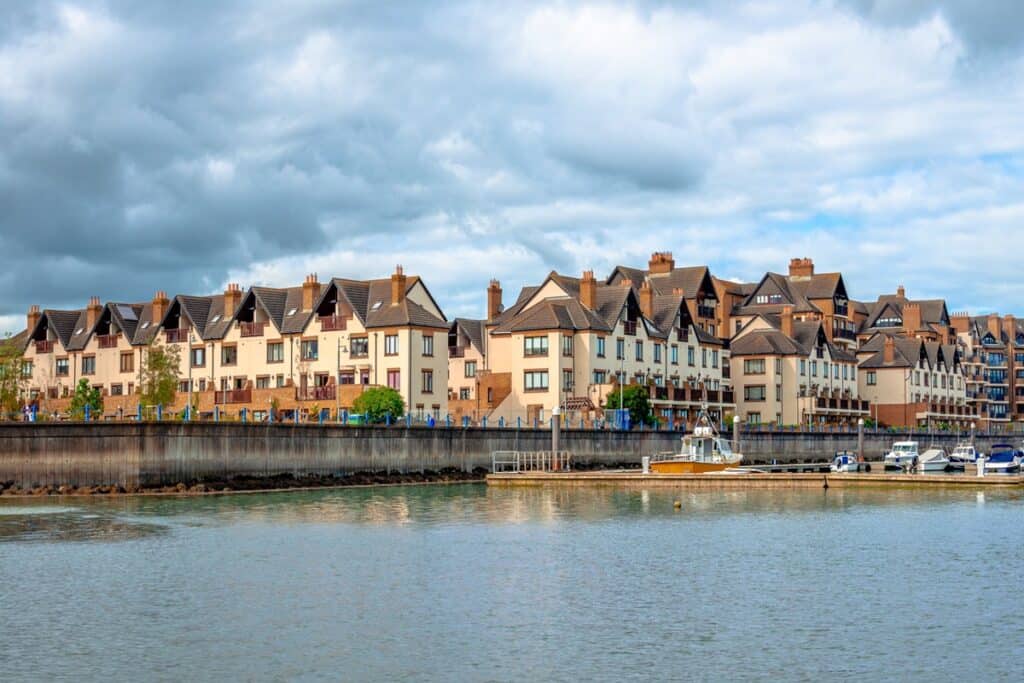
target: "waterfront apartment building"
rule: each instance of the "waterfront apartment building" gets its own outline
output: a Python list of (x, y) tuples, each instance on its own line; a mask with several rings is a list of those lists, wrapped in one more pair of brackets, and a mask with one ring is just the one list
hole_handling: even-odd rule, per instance
[(1013, 421), (1024, 421), (1024, 325), (1011, 315), (1001, 317), (997, 314), (972, 317), (964, 312), (952, 315), (952, 325), (957, 334), (966, 371), (968, 399), (975, 409), (981, 428), (1005, 428)]
[[(451, 362), (450, 392), (458, 395), (457, 409), (496, 422), (545, 420), (557, 406), (572, 416), (588, 419), (603, 417), (607, 396), (620, 385), (638, 384), (647, 387), (657, 417), (664, 423), (682, 424), (693, 420), (704, 397), (716, 420), (734, 408), (727, 382), (727, 344), (693, 321), (685, 292), (675, 287), (660, 295), (646, 280), (638, 283), (620, 277), (598, 282), (591, 270), (576, 278), (553, 272), (540, 285), (524, 287), (513, 305), (502, 307), (500, 286), (493, 281), (488, 291), (488, 318), (483, 321), (456, 321), (449, 336), (455, 356), (464, 356)], [(486, 373), (482, 381), (467, 382), (468, 364), (473, 364), (475, 379), (479, 379), (481, 366)]]
[(858, 419), (868, 416), (868, 406), (858, 393), (857, 358), (842, 345), (830, 339), (827, 331), (833, 323), (814, 318), (798, 319), (792, 306), (784, 305), (778, 315), (768, 312), (751, 315), (746, 311), (739, 312), (745, 322), (731, 341), (732, 374), (738, 417), (751, 424), (802, 425), (855, 425)]
[(102, 305), (95, 296), (82, 311), (41, 310), (33, 305), (28, 314), (24, 351), (29, 397), (46, 410), (63, 411), (78, 379), (85, 378), (105, 395), (106, 413), (135, 414), (146, 355), (152, 344), (165, 344), (179, 349), (179, 395), (172, 409), (184, 408), (190, 388), (199, 411), (237, 414), (243, 409), (259, 417), (274, 407), (283, 413), (331, 411), (352, 406), (352, 400), (368, 386), (383, 385), (398, 389), (414, 417), (447, 413), (448, 355), (448, 322), (421, 278), (406, 276), (400, 266), (389, 279), (359, 280), (336, 278), (322, 285), (313, 274), (298, 288), (252, 287), (244, 293), (237, 284), (229, 284), (223, 294), (204, 296), (176, 295), (172, 300), (162, 290), (148, 303)]
[(858, 351), (859, 365), (858, 381), (860, 395), (870, 403), (870, 415), (879, 425), (900, 427), (913, 426), (935, 427), (943, 424), (967, 430), (975, 419), (974, 408), (968, 403), (967, 380), (958, 346), (905, 335), (896, 328), (889, 332), (876, 332), (862, 344)]

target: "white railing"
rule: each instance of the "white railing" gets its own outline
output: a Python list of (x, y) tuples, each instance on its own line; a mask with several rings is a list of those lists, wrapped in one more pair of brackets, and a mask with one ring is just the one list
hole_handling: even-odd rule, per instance
[(493, 451), (491, 473), (505, 472), (510, 473), (533, 472), (555, 472), (571, 470), (571, 454), (567, 451), (554, 452), (550, 451), (527, 452), (517, 451)]

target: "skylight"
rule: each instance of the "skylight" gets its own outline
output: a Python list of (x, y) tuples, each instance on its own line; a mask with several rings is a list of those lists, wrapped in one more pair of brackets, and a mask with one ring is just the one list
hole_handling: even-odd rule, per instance
[(374, 311), (378, 310), (381, 306), (382, 305), (382, 301), (377, 301), (372, 305), (371, 310)]
[(220, 321), (222, 316), (219, 314), (216, 314), (212, 320), (212, 323), (216, 323)]
[(127, 321), (133, 321), (138, 320), (134, 309), (129, 306), (123, 305), (118, 305), (117, 309), (122, 318)]
[(79, 335), (83, 333), (84, 329), (85, 328), (78, 328), (75, 333), (77, 335)]
[(143, 322), (143, 323), (141, 327), (142, 329), (146, 329), (150, 326), (150, 322), (148, 321)]
[(293, 308), (289, 310), (288, 315), (289, 316), (296, 314), (297, 310), (297, 308)]

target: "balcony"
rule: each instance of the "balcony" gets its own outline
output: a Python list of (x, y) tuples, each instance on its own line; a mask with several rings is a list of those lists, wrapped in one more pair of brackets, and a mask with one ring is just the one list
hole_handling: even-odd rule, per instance
[(676, 333), (677, 341), (685, 342), (689, 342), (689, 330), (682, 328), (677, 328)]
[(464, 346), (450, 346), (449, 349), (449, 358), (464, 358), (466, 350)]
[(240, 322), (240, 337), (262, 337), (266, 326), (266, 322)]
[(851, 330), (839, 328), (834, 331), (834, 335), (836, 338), (850, 340), (856, 340), (856, 330)]
[(636, 334), (637, 325), (636, 321), (628, 321), (628, 320), (624, 322), (624, 334), (628, 336), (635, 336)]
[(225, 404), (251, 403), (252, 399), (252, 390), (248, 388), (215, 392), (215, 403), (220, 405)]
[(106, 335), (97, 335), (99, 349), (103, 349), (116, 348), (118, 344), (119, 334), (110, 334)]
[[(326, 332), (331, 331), (345, 331), (347, 328), (347, 323), (348, 317), (336, 315), (330, 316), (321, 316), (319, 319), (322, 331)], [(260, 335), (252, 335), (255, 336), (262, 336)]]
[(165, 338), (167, 343), (183, 343), (188, 341), (189, 330), (186, 328), (178, 328), (176, 329), (169, 329), (165, 330)]
[(698, 305), (696, 308), (697, 313), (696, 314), (698, 318), (702, 318), (715, 319), (715, 308), (712, 306)]
[(306, 400), (327, 401), (333, 401), (336, 397), (336, 385), (329, 385), (315, 386), (303, 388), (300, 387), (296, 389), (296, 399), (302, 401)]
[(40, 354), (52, 353), (54, 346), (53, 341), (47, 340), (36, 340), (35, 343), (35, 353)]

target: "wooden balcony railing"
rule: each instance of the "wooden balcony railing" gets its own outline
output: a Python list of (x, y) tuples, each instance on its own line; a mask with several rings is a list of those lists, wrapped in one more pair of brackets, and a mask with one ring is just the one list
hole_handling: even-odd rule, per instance
[(344, 316), (332, 315), (330, 316), (322, 316), (319, 318), (322, 331), (343, 331), (347, 329), (347, 323), (348, 317)]
[(165, 336), (167, 343), (182, 343), (187, 342), (189, 332), (187, 328), (179, 328), (177, 329), (169, 329), (165, 330)]
[(97, 335), (99, 349), (117, 348), (118, 342), (119, 334), (110, 334), (106, 335)]
[(449, 358), (463, 358), (465, 355), (465, 347), (461, 346), (450, 346), (449, 349)]
[(267, 322), (240, 322), (240, 337), (260, 337), (264, 335), (264, 330)]
[(715, 318), (715, 308), (711, 306), (698, 305), (696, 308), (697, 312), (697, 317), (702, 318)]
[(628, 336), (635, 336), (636, 334), (637, 325), (636, 321), (628, 321), (628, 320), (624, 322), (624, 334)]
[(248, 403), (252, 401), (252, 390), (247, 388), (215, 392), (215, 404), (225, 404)]
[(336, 385), (324, 385), (322, 386), (309, 386), (305, 388), (299, 387), (296, 388), (296, 400), (306, 400), (327, 401), (334, 400), (336, 396)]
[(37, 354), (52, 353), (54, 346), (53, 341), (47, 340), (36, 340), (35, 343), (35, 350)]

